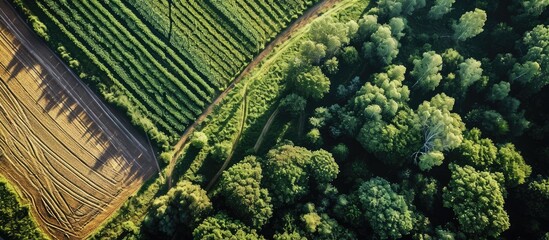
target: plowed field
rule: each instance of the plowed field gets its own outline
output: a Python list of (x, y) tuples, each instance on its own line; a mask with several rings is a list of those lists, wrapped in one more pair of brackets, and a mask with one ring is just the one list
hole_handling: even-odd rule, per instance
[(0, 173), (13, 182), (32, 206), (33, 214), (43, 229), (54, 238), (84, 238), (120, 206), (148, 178), (157, 171), (152, 152), (145, 140), (134, 136), (97, 98), (94, 94), (73, 75), (48, 48), (31, 33), (18, 19), (6, 17), (5, 12), (0, 21)]

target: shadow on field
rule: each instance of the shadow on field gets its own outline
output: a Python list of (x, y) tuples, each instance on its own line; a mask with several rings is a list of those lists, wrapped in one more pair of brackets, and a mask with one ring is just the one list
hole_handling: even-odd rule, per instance
[[(10, 76), (7, 80), (9, 81), (13, 79), (22, 71), (27, 67), (16, 57), (15, 57), (11, 59), (11, 60), (5, 68), (7, 72), (10, 72)], [(25, 55), (21, 54), (22, 50), (21, 44), (17, 44), (19, 45), (15, 46), (15, 51), (14, 56), (19, 56), (23, 57)]]

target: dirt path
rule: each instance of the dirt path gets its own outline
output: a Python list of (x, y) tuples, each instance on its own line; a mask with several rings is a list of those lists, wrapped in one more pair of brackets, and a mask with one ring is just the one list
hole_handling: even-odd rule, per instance
[(47, 234), (56, 239), (83, 239), (113, 213), (140, 187), (143, 182), (157, 172), (152, 150), (143, 136), (135, 136), (127, 122), (118, 119), (113, 113), (32, 31), (5, 0), (0, 0), (0, 148), (4, 154), (0, 158), (0, 172), (21, 191), (24, 198), (32, 205), (31, 210), (33, 215)]
[(243, 110), (241, 118), (242, 118), (239, 130), (239, 132), (232, 145), (231, 151), (229, 155), (224, 161), (223, 165), (221, 167), (211, 180), (209, 182), (205, 189), (207, 192), (211, 189), (228, 165), (232, 158), (235, 152), (238, 143), (244, 130), (244, 128), (248, 113), (247, 89), (247, 88), (245, 85), (242, 103), (242, 110)]
[(264, 139), (264, 138), (275, 118), (278, 114), (280, 110), (280, 106), (275, 109), (275, 110), (271, 115), (261, 131), (260, 135), (257, 140), (255, 146), (254, 144), (253, 150), (256, 154), (257, 153)]
[(213, 110), (227, 95), (234, 87), (238, 83), (256, 66), (266, 57), (268, 56), (275, 47), (280, 45), (289, 39), (296, 30), (304, 26), (318, 16), (318, 14), (331, 7), (340, 0), (322, 0), (289, 25), (286, 29), (277, 35), (273, 41), (266, 46), (264, 50), (255, 57), (250, 63), (228, 87), (210, 104), (196, 120), (194, 123), (187, 128), (176, 145), (174, 147), (174, 154), (167, 168), (167, 179), (170, 189), (172, 185), (171, 178), (175, 164), (180, 156), (188, 139), (197, 126), (205, 120)]

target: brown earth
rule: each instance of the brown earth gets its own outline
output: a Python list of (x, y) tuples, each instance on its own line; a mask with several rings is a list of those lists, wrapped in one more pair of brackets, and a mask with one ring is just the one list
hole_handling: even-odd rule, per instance
[(82, 239), (88, 235), (123, 204), (147, 179), (157, 172), (152, 151), (144, 138), (133, 135), (126, 122), (121, 122), (97, 97), (87, 86), (83, 84), (25, 24), (4, 0), (0, 0), (0, 151), (0, 173), (10, 180), (18, 189), (24, 199), (31, 204), (32, 214), (47, 234), (56, 239)]

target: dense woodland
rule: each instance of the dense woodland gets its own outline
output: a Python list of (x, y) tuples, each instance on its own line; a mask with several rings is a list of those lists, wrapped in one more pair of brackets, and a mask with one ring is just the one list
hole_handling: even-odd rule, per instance
[[(324, 16), (313, 22), (292, 55), (277, 70), (284, 88), (273, 90), (268, 88), (263, 94), (277, 95), (271, 109), (251, 109), (248, 115), (270, 112), (275, 120), (262, 147), (255, 147), (245, 134), (257, 135), (263, 127), (243, 134), (242, 141), (227, 140), (238, 124), (212, 117), (201, 130), (194, 133), (187, 153), (217, 164), (230, 157), (238, 141), (236, 159), (224, 172), (212, 189), (205, 190), (209, 177), (203, 172), (184, 177), (165, 194), (156, 197), (140, 221), (126, 221), (113, 228), (110, 224), (95, 238), (148, 239), (193, 238), (198, 239), (532, 239), (549, 239), (549, 108), (545, 105), (549, 100), (549, 3), (544, 0), (463, 1), (447, 0), (378, 0), (370, 3), (356, 19), (345, 15)], [(240, 105), (247, 95), (230, 98)], [(246, 85), (234, 90), (247, 92)], [(132, 213), (127, 207), (121, 215)], [(215, 114), (224, 113), (222, 107)]]
[[(177, 235), (198, 238), (273, 239), (394, 239), (401, 238), (424, 239), (549, 239), (549, 146), (547, 142), (549, 127), (547, 103), (549, 76), (549, 3), (545, 1), (519, 1), (385, 0), (372, 3), (359, 19), (348, 21), (327, 17), (313, 23), (306, 38), (300, 42), (299, 55), (289, 63), (285, 96), (279, 102), (278, 121), (293, 121), (306, 112), (305, 136), (288, 134), (266, 151), (244, 157), (225, 171), (214, 190), (208, 193), (192, 181), (182, 181), (165, 195), (155, 200), (141, 230), (142, 238)], [(196, 132), (191, 147), (203, 148), (216, 137)], [(223, 154), (222, 147), (212, 147), (212, 155)]]

